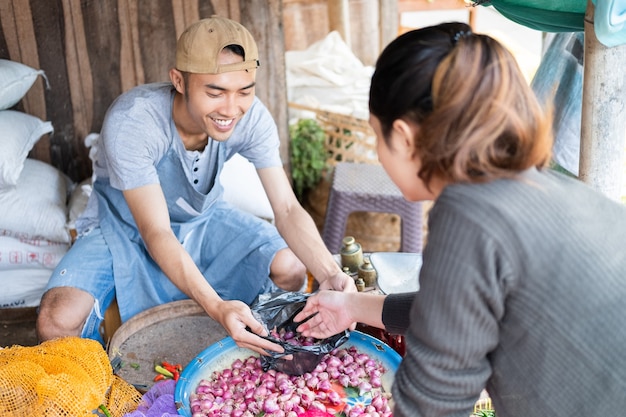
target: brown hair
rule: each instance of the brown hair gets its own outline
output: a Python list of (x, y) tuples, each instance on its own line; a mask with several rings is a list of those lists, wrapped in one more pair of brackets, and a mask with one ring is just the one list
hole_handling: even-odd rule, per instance
[(427, 185), (434, 175), (451, 182), (483, 182), (498, 178), (511, 177), (531, 167), (544, 167), (549, 163), (553, 138), (551, 114), (542, 109), (513, 56), (506, 48), (489, 36), (471, 33), (470, 27), (463, 23), (447, 23), (405, 33), (389, 44), (378, 59), (370, 90), (370, 112), (380, 120), (384, 140), (388, 143), (393, 121), (403, 119), (420, 127), (415, 142), (415, 149), (421, 160), (420, 177)]

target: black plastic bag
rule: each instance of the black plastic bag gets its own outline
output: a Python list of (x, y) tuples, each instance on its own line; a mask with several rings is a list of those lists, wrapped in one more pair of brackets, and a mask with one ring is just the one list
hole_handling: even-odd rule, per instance
[[(300, 375), (313, 370), (326, 354), (339, 347), (348, 340), (351, 333), (347, 330), (323, 340), (316, 340), (313, 345), (300, 346), (272, 337), (272, 333), (282, 330), (295, 332), (295, 330), (300, 323), (294, 323), (293, 317), (304, 308), (307, 298), (312, 294), (280, 291), (271, 293), (260, 294), (251, 306), (252, 313), (258, 321), (265, 325), (269, 335), (265, 338), (284, 347), (284, 353), (270, 352), (270, 356), (261, 356), (261, 364), (264, 371), (272, 369), (292, 375)], [(288, 355), (294, 356), (289, 360), (282, 358)]]

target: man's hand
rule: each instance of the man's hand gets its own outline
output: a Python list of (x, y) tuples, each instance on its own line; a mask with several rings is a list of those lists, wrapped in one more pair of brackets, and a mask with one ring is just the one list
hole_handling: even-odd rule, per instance
[(319, 286), (320, 290), (332, 290), (344, 292), (357, 292), (355, 284), (354, 279), (350, 276), (341, 271), (333, 276), (321, 282)]
[(218, 313), (213, 318), (221, 324), (239, 347), (250, 349), (262, 355), (268, 355), (267, 351), (284, 352), (284, 349), (279, 345), (271, 342), (259, 336), (267, 336), (267, 333), (263, 325), (255, 319), (248, 305), (238, 300), (221, 301), (219, 306), (213, 310)]

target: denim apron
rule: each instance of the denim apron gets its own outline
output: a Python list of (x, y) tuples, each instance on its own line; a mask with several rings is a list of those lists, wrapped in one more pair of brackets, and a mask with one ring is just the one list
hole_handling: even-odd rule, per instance
[[(268, 228), (266, 222), (238, 210), (220, 200), (224, 190), (218, 180), (225, 161), (226, 152), (223, 143), (219, 143), (216, 155), (218, 167), (213, 185), (207, 195), (199, 192), (188, 182), (182, 165), (173, 144), (156, 167), (169, 212), (173, 232), (198, 266), (205, 277), (223, 299), (238, 299), (250, 304), (257, 295), (271, 284), (269, 277), (269, 266), (277, 247), (283, 247), (284, 243), (273, 227)], [(112, 255), (116, 296), (122, 322), (138, 313), (156, 305), (187, 298), (167, 277), (149, 255), (121, 191), (112, 187), (107, 178), (98, 178), (93, 186), (97, 190), (101, 229)], [(252, 235), (238, 240), (235, 231), (252, 231)]]

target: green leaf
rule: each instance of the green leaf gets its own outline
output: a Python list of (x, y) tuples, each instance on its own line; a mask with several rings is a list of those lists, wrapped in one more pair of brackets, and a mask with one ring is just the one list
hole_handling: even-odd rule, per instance
[(321, 179), (323, 172), (326, 167), (326, 162), (328, 155), (325, 145), (326, 134), (320, 125), (313, 119), (300, 119), (297, 123), (293, 124), (289, 127), (290, 137), (291, 174), (294, 191), (301, 202), (307, 191), (315, 186)]

